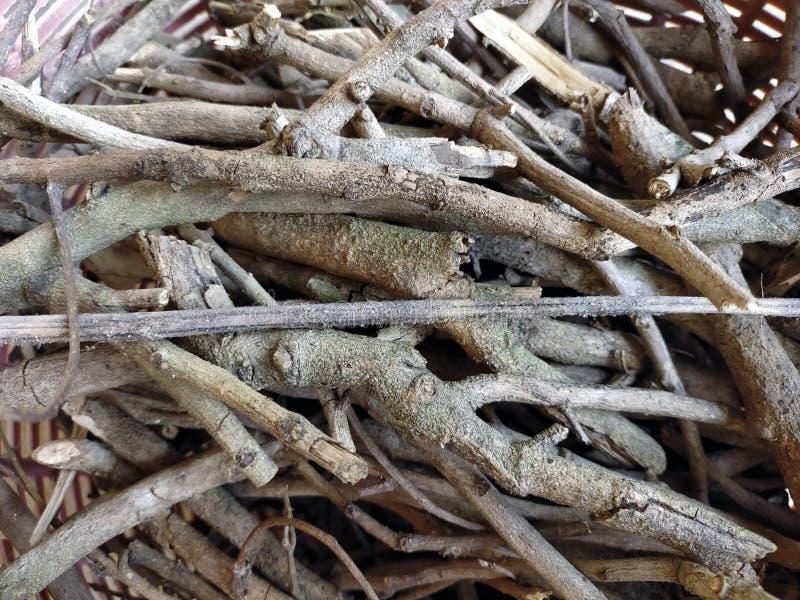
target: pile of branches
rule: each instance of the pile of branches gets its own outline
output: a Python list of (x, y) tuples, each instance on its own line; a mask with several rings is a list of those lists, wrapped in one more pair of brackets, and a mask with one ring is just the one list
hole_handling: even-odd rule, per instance
[[(792, 142), (800, 130), (800, 3), (788, 1), (784, 37), (774, 41), (743, 41), (720, 0), (697, 0), (704, 25), (634, 28), (608, 0), (455, 0), (389, 5), (383, 0), (281, 0), (276, 4), (213, 2), (195, 7), (220, 24), (219, 33), (205, 41), (172, 38), (160, 32), (180, 12), (183, 0), (120, 1), (93, 6), (69, 32), (37, 44), (32, 0), (11, 7), (0, 43), (0, 65), (21, 38), (21, 60), (0, 79), (0, 129), (5, 145), (0, 167), (0, 336), (8, 361), (0, 373), (0, 415), (6, 424), (52, 421), (62, 433), (19, 458), (5, 439), (0, 487), (0, 528), (19, 554), (0, 571), (0, 599), (95, 597), (75, 564), (117, 581), (115, 596), (155, 599), (536, 598), (795, 598), (800, 591), (800, 521), (791, 498), (800, 498), (800, 206), (800, 152)], [(637, 0), (660, 21), (681, 15), (693, 2)], [(89, 482), (92, 500), (69, 518), (59, 508), (81, 479)], [(30, 478), (44, 469), (58, 479), (43, 499)]]

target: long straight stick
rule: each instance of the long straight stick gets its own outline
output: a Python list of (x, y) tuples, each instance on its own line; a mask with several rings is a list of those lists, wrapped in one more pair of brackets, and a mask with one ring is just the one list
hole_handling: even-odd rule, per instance
[[(210, 334), (260, 330), (327, 327), (347, 328), (397, 324), (430, 324), (446, 321), (458, 321), (489, 316), (523, 318), (578, 316), (621, 316), (679, 314), (748, 314), (765, 316), (800, 317), (800, 299), (771, 298), (757, 300), (754, 311), (738, 309), (722, 313), (706, 298), (672, 296), (644, 297), (594, 296), (590, 297), (543, 298), (519, 300), (414, 300), (349, 303), (285, 303), (271, 307), (257, 306), (236, 308), (138, 313), (80, 314), (79, 321), (81, 341), (148, 340)], [(65, 315), (40, 315), (36, 316), (0, 316), (0, 343), (49, 343), (68, 339), (67, 321)]]

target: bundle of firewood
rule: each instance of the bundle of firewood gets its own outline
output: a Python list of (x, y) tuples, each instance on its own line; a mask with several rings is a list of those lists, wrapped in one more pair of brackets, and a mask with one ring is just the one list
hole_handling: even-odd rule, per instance
[[(0, 351), (0, 523), (8, 559), (0, 571), (0, 600), (33, 598), (287, 599), (800, 598), (800, 461), (800, 147), (800, 3), (654, 0), (443, 0), (388, 4), (382, 0), (213, 1), (185, 6), (185, 0), (19, 2), (7, 7), (0, 45)], [(37, 35), (53, 8), (67, 14), (65, 26), (46, 36)]]

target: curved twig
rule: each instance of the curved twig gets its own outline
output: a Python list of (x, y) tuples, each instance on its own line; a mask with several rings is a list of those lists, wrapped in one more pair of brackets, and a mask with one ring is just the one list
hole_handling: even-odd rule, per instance
[(329, 548), (342, 562), (351, 574), (355, 577), (370, 600), (380, 600), (365, 576), (334, 537), (318, 528), (304, 521), (294, 518), (282, 516), (277, 516), (262, 521), (250, 534), (247, 539), (241, 547), (234, 566), (234, 573), (242, 572), (244, 564), (253, 545), (261, 533), (273, 527), (280, 526), (286, 526), (301, 530)]

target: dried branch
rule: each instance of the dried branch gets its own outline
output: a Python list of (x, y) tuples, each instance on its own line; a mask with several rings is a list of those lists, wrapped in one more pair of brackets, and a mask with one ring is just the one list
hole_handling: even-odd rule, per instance
[(130, 133), (120, 128), (108, 125), (75, 112), (64, 106), (35, 94), (23, 86), (4, 76), (0, 80), (0, 101), (3, 106), (22, 116), (42, 124), (54, 130), (62, 132), (99, 147), (142, 149), (153, 148), (180, 148), (184, 145)]
[[(662, 385), (665, 389), (682, 395), (686, 395), (686, 390), (655, 319), (650, 315), (643, 315), (632, 319), (658, 375)], [(697, 426), (688, 414), (680, 414), (680, 424), (689, 457), (693, 485), (696, 499), (708, 504), (708, 476), (702, 442)], [(596, 266), (610, 287), (621, 294), (632, 294), (633, 286), (628, 283), (623, 275), (614, 265), (612, 260), (604, 263), (596, 263)]]
[[(365, 302), (353, 306), (347, 303), (313, 304), (284, 304), (274, 307), (257, 307), (172, 311), (168, 313), (80, 314), (81, 341), (149, 340), (254, 330), (305, 328), (309, 326), (346, 328), (396, 324), (433, 324), (445, 321), (466, 321), (487, 316), (529, 318), (589, 315), (596, 316), (715, 314), (720, 311), (706, 299), (699, 297), (635, 297), (598, 296), (594, 297), (546, 298), (531, 300), (420, 300)], [(0, 316), (0, 341), (5, 343), (58, 342), (68, 339), (68, 329), (64, 315), (40, 315), (30, 317)], [(729, 310), (727, 314), (771, 316), (791, 316), (797, 313), (800, 302), (795, 299), (757, 299), (751, 309)]]
[(626, 208), (587, 185), (559, 171), (525, 146), (504, 125), (484, 112), (475, 122), (472, 129), (475, 136), (485, 142), (513, 151), (518, 157), (518, 170), (526, 177), (547, 191), (562, 199), (600, 224), (620, 234), (664, 261), (720, 308), (749, 306), (753, 301), (751, 293), (729, 278), (693, 244), (681, 236), (677, 228), (665, 227)]
[(168, 558), (162, 554), (139, 540), (133, 540), (127, 548), (128, 556), (128, 564), (138, 567), (142, 567), (156, 574), (163, 579), (199, 598), (211, 600), (224, 600), (226, 597), (190, 570), (186, 566)]
[(268, 106), (275, 102), (285, 102), (291, 98), (291, 94), (264, 86), (252, 84), (233, 84), (214, 81), (208, 81), (195, 77), (165, 72), (160, 70), (147, 68), (118, 68), (110, 75), (106, 79), (113, 82), (132, 84), (145, 88), (154, 88), (166, 91), (176, 95), (204, 100), (212, 102), (234, 104), (248, 104), (260, 106)]
[(470, 530), (483, 530), (482, 526), (459, 517), (439, 507), (430, 500), (407, 479), (402, 474), (398, 468), (393, 465), (380, 448), (370, 437), (367, 431), (363, 427), (351, 407), (347, 416), (353, 429), (372, 455), (395, 482), (424, 509), (443, 520)]
[(126, 61), (133, 50), (160, 30), (175, 17), (184, 3), (183, 0), (153, 0), (127, 22), (120, 27), (88, 55), (84, 56), (65, 73), (58, 96), (54, 95), (50, 99), (60, 102), (64, 101), (84, 87), (89, 79), (102, 76), (112, 71)]
[(0, 39), (0, 75), (6, 70), (7, 60), (16, 41), (19, 37), (28, 18), (36, 3), (35, 0), (23, 0), (14, 4), (8, 15), (4, 26), (2, 39)]
[(68, 397), (72, 383), (79, 366), (80, 358), (80, 343), (78, 293), (75, 280), (72, 244), (65, 221), (62, 203), (64, 185), (50, 181), (47, 185), (47, 191), (54, 229), (58, 243), (59, 256), (61, 263), (61, 267), (65, 275), (66, 314), (69, 333), (69, 349), (67, 363), (58, 385), (53, 395), (46, 403), (44, 413), (51, 418), (58, 409), (61, 403)]
[[(174, 464), (180, 460), (178, 453), (166, 442), (142, 424), (109, 405), (90, 400), (84, 404), (79, 414), (73, 414), (73, 420), (84, 426), (134, 465), (148, 472), (154, 471), (164, 464)], [(185, 502), (190, 510), (217, 528), (218, 532), (235, 545), (241, 546), (253, 528), (257, 526), (258, 520), (222, 488), (214, 488)], [(263, 573), (268, 573), (282, 587), (289, 590), (289, 581), (285, 552), (279, 542), (270, 536), (263, 536), (261, 551), (255, 556), (255, 563)], [(299, 563), (297, 567), (302, 590), (309, 600), (345, 599), (335, 588)], [(227, 556), (220, 551), (206, 553), (212, 561), (215, 556)], [(225, 563), (221, 560), (219, 568), (225, 569)], [(273, 588), (273, 593), (279, 596), (279, 590)], [(227, 558), (228, 564), (232, 565), (232, 559)], [(268, 585), (258, 589), (267, 590)]]
[[(782, 82), (768, 93), (758, 107), (732, 133), (720, 137), (714, 144), (702, 150), (698, 150), (678, 160), (667, 171), (651, 180), (648, 189), (652, 196), (659, 199), (671, 195), (675, 190), (680, 179), (692, 187), (703, 179), (713, 176), (728, 165), (734, 168), (742, 166), (750, 166), (750, 161), (737, 156), (771, 121), (782, 108), (800, 93), (800, 83), (792, 79)], [(756, 168), (761, 167), (765, 163), (759, 163)]]
[[(439, 214), (452, 215), (457, 223), (475, 224), (480, 230), (536, 237), (560, 247), (596, 258), (608, 253), (607, 233), (586, 222), (537, 204), (487, 190), (476, 185), (427, 174), (411, 172), (401, 167), (385, 167), (354, 163), (343, 173), (338, 162), (314, 160), (299, 160), (256, 153), (220, 152), (196, 148), (189, 152), (172, 154), (168, 150), (142, 154), (117, 152), (88, 157), (57, 159), (17, 159), (0, 164), (0, 180), (7, 182), (35, 182), (44, 177), (58, 178), (66, 183), (77, 183), (89, 180), (136, 180), (143, 179), (166, 180), (176, 185), (187, 186), (194, 182), (213, 181), (235, 186), (243, 191), (289, 194), (314, 194), (332, 198), (344, 198), (351, 207), (361, 199), (373, 201), (383, 198), (406, 201)], [(195, 206), (201, 213), (184, 220), (158, 221), (148, 221), (162, 225), (211, 220), (234, 209), (232, 202), (229, 209), (221, 213), (208, 207)], [(221, 187), (219, 197), (228, 193)], [(138, 228), (153, 227), (143, 223)], [(580, 245), (574, 248), (573, 239)]]
[[(776, 335), (763, 318), (730, 316), (716, 319), (712, 326), (717, 339), (717, 346), (722, 353), (740, 392), (748, 415), (748, 424), (764, 431), (778, 465), (793, 496), (800, 497), (800, 477), (794, 467), (800, 447), (800, 437), (795, 426), (800, 408), (800, 373), (787, 354)], [(723, 247), (708, 248), (710, 253), (734, 276), (744, 281), (739, 265), (740, 247)]]
[(0, 598), (11, 600), (28, 598), (42, 589), (84, 555), (109, 539), (131, 527), (156, 515), (173, 504), (216, 486), (241, 478), (241, 472), (232, 465), (224, 453), (212, 452), (146, 478), (115, 495), (105, 497), (67, 521), (47, 538), (0, 572)]
[(266, 520), (259, 524), (251, 533), (248, 539), (242, 546), (234, 567), (234, 571), (238, 571), (247, 557), (251, 546), (250, 540), (269, 528), (283, 525), (293, 527), (307, 533), (326, 546), (339, 558), (351, 574), (355, 577), (370, 600), (378, 600), (378, 596), (357, 566), (333, 536), (328, 534), (304, 521), (294, 518), (278, 516)]
[[(20, 553), (28, 551), (31, 546), (29, 541), (38, 519), (33, 515), (16, 493), (4, 480), (0, 478), (0, 504), (4, 507), (0, 514), (0, 530), (11, 542)], [(57, 600), (91, 600), (93, 596), (76, 569), (69, 569), (47, 584), (47, 590)]]
[(329, 131), (336, 134), (354, 116), (362, 103), (367, 101), (375, 90), (394, 74), (407, 58), (414, 56), (424, 48), (440, 41), (444, 44), (451, 36), (455, 25), (477, 13), (497, 7), (518, 3), (518, 0), (458, 0), (454, 2), (440, 2), (423, 11), (389, 33), (380, 44), (373, 47), (359, 57), (358, 61), (343, 74), (317, 102), (300, 117), (292, 122), (281, 134), (281, 144), (292, 156), (303, 157), (312, 153), (317, 131)]
[(605, 598), (602, 594), (552, 547), (525, 519), (504, 503), (501, 495), (489, 480), (474, 471), (456, 458), (446, 453), (425, 448), (428, 457), (442, 474), (475, 506), (503, 539), (513, 549), (559, 593), (567, 598)]
[(588, 5), (600, 25), (614, 40), (618, 44), (635, 71), (644, 88), (644, 92), (656, 104), (658, 111), (672, 130), (679, 134), (687, 140), (691, 140), (691, 134), (667, 90), (652, 60), (633, 33), (626, 19), (624, 12), (605, 0), (578, 0), (572, 5)]
[(33, 450), (31, 457), (39, 463), (54, 469), (64, 469), (84, 472), (97, 476), (111, 479), (116, 483), (123, 482), (127, 483), (136, 479), (138, 472), (129, 464), (103, 444), (91, 440), (74, 438), (54, 441), (42, 444)]
[(747, 100), (747, 94), (739, 67), (736, 61), (733, 43), (733, 37), (737, 30), (729, 13), (720, 0), (698, 0), (697, 3), (705, 18), (709, 32), (709, 36), (717, 64), (717, 69), (720, 74), (726, 94), (731, 102), (739, 105)]
[(234, 560), (218, 548), (207, 538), (177, 515), (170, 514), (158, 524), (150, 523), (143, 527), (153, 538), (161, 540), (197, 570), (204, 577), (215, 584), (218, 588), (224, 590), (228, 597), (238, 597), (244, 600), (291, 600), (291, 597), (260, 577), (251, 576), (246, 590), (237, 590), (234, 585)]
[(721, 593), (732, 599), (770, 600), (775, 597), (763, 590), (760, 586), (734, 574), (726, 575), (716, 574), (695, 563), (675, 558), (643, 557), (642, 558), (615, 560), (577, 560), (578, 567), (596, 581), (614, 582), (625, 581), (667, 581), (681, 584), (690, 593), (711, 600), (719, 598)]

